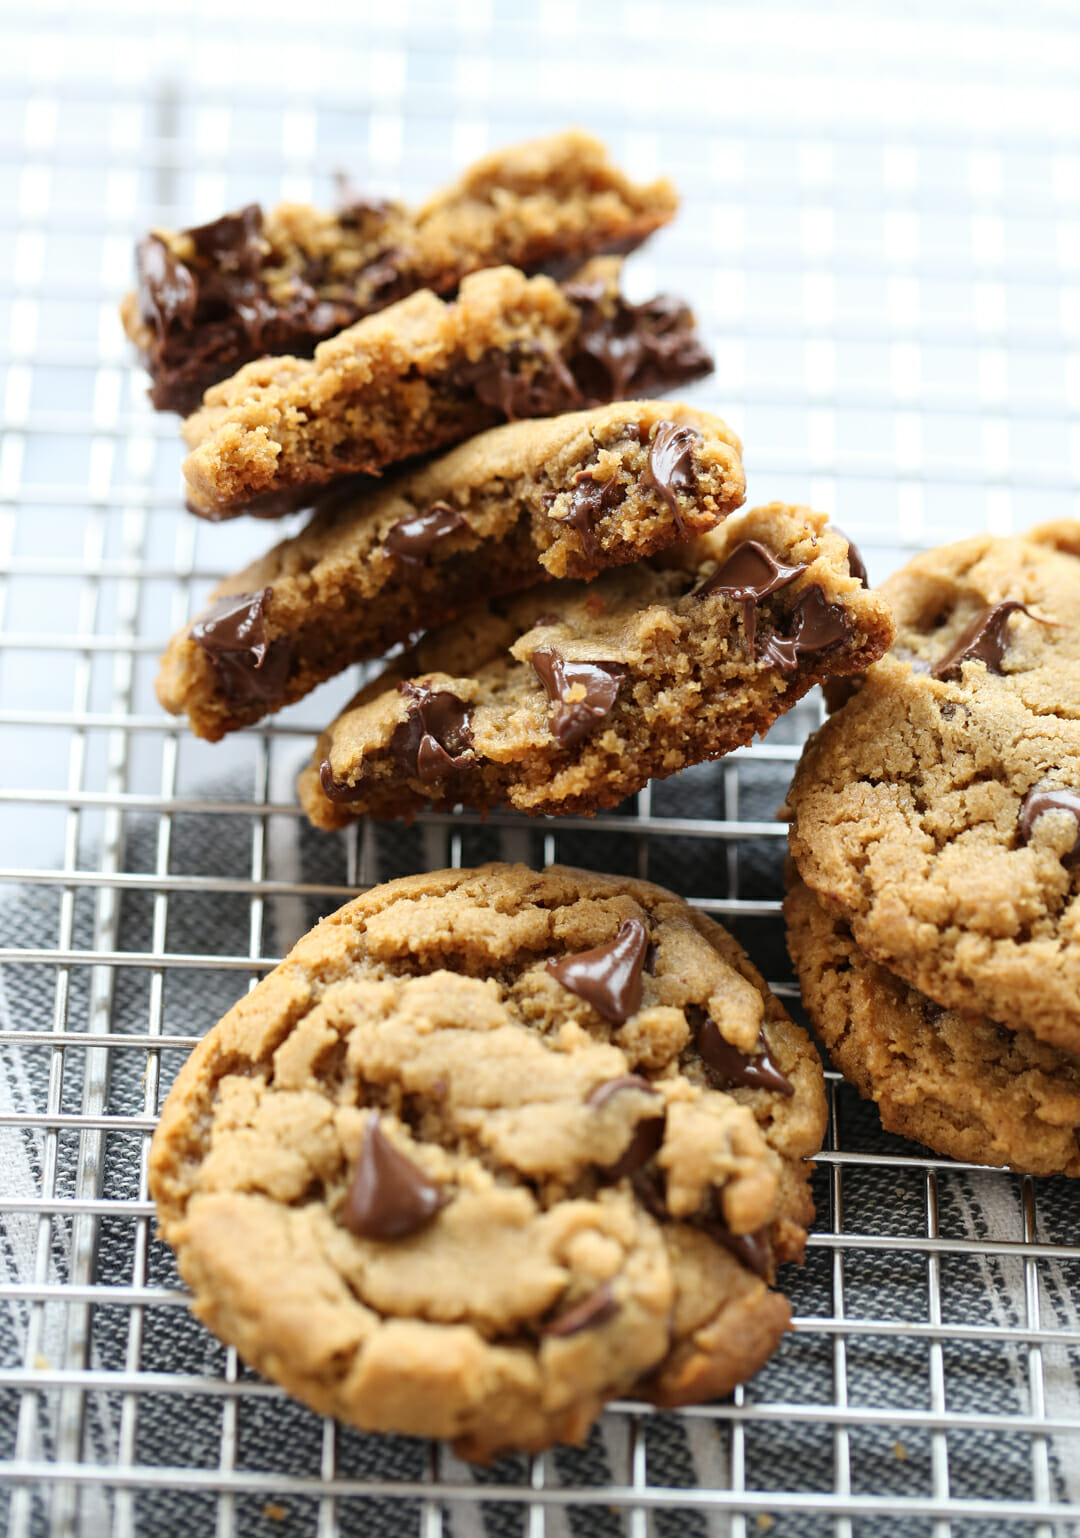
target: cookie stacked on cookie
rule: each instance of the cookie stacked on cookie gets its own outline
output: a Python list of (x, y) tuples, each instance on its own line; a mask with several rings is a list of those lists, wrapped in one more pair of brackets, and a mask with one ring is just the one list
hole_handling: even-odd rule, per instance
[(809, 1015), (840, 1069), (879, 1104), (885, 1126), (958, 1158), (1039, 1173), (1080, 1174), (1080, 533), (1080, 524), (1062, 521), (1014, 538), (981, 537), (920, 556), (882, 586), (898, 624), (895, 646), (808, 744), (790, 792), (792, 854), (800, 877), (788, 900), (791, 948)]
[[(160, 701), (211, 741), (292, 703), (347, 666), (399, 653), (325, 732), (299, 785), (303, 805), (316, 825), (333, 829), (355, 816), (411, 817), (422, 807), (510, 805), (532, 813), (585, 813), (612, 806), (649, 781), (747, 744), (818, 682), (859, 673), (888, 647), (892, 622), (844, 539), (806, 508), (771, 504), (724, 528), (746, 495), (739, 439), (715, 415), (642, 396), (696, 379), (712, 367), (684, 303), (664, 297), (636, 306), (620, 296), (618, 259), (675, 211), (670, 185), (636, 186), (612, 166), (597, 143), (573, 132), (492, 156), (420, 211), (352, 200), (336, 217), (288, 206), (264, 215), (255, 208), (195, 230), (153, 233), (139, 250), (140, 290), (125, 303), (125, 321), (152, 374), (157, 405), (191, 407), (195, 384), (211, 386), (184, 425), (188, 506), (207, 518), (278, 514), (315, 501), (309, 526), (218, 586), (207, 609), (170, 642), (157, 683)], [(299, 355), (254, 357), (289, 342)]]

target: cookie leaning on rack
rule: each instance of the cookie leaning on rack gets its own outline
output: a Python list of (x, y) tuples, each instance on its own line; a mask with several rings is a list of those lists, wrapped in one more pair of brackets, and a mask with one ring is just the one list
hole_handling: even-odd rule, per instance
[(372, 889), (317, 926), (195, 1049), (166, 1102), (150, 1155), (150, 1187), (199, 1316), (248, 1361), (317, 1410), (368, 1429), (450, 1437), (469, 1459), (581, 1440), (607, 1399), (630, 1393), (670, 1406), (723, 1395), (763, 1364), (789, 1325), (787, 1301), (770, 1287), (779, 1263), (801, 1257), (812, 1209), (804, 1161), (819, 1149), (826, 1119), (822, 1070), (806, 1034), (791, 1022), (732, 938), (661, 887), (578, 871), (495, 865), (407, 878)]

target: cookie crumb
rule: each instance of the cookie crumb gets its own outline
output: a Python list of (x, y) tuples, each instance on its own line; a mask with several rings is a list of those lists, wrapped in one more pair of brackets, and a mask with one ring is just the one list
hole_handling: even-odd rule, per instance
[(770, 1530), (774, 1525), (774, 1520), (768, 1513), (759, 1513), (755, 1519), (755, 1523), (759, 1531), (766, 1532)]
[(894, 1441), (892, 1450), (894, 1458), (902, 1462), (907, 1460), (908, 1455), (906, 1447), (901, 1440)]
[(281, 1522), (285, 1520), (288, 1514), (286, 1508), (279, 1504), (275, 1503), (269, 1503), (263, 1507), (262, 1514), (265, 1518), (275, 1522)]

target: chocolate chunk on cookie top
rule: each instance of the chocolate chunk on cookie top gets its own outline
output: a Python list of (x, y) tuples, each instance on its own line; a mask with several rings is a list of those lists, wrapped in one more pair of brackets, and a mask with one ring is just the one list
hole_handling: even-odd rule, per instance
[[(893, 634), (888, 605), (849, 573), (846, 541), (831, 531), (823, 515), (776, 503), (733, 520), (697, 541), (671, 547), (661, 558), (605, 574), (591, 584), (559, 582), (487, 606), (429, 635), (369, 684), (324, 734), (300, 783), (301, 800), (311, 820), (326, 828), (343, 826), (351, 815), (410, 816), (425, 805), (490, 807), (504, 802), (531, 813), (587, 812), (614, 805), (649, 781), (750, 742), (819, 681), (859, 672), (886, 650)], [(404, 770), (395, 746), (401, 732), (419, 732), (408, 690), (420, 688), (453, 696), (468, 719), (468, 750), (444, 743), (455, 764), (432, 755), (429, 773)]]
[(919, 1141), (940, 1154), (979, 1164), (1004, 1165), (1031, 1174), (1080, 1176), (1080, 1058), (1051, 1046), (1024, 1029), (1012, 1030), (991, 1019), (945, 1009), (866, 956), (842, 918), (827, 911), (804, 883), (796, 880), (785, 904), (789, 944), (807, 1014), (838, 1069), (867, 1097), (877, 1102), (885, 1130)]
[[(692, 313), (672, 300), (632, 306), (618, 292), (619, 261), (601, 258), (589, 285), (558, 286), (547, 276), (528, 277), (513, 268), (493, 268), (466, 278), (455, 301), (446, 302), (425, 289), (321, 343), (312, 361), (288, 357), (264, 357), (208, 392), (202, 407), (184, 423), (184, 436), (192, 451), (184, 465), (190, 509), (215, 520), (247, 511), (277, 514), (311, 501), (319, 486), (353, 473), (379, 474), (400, 461), (444, 448), (503, 421), (552, 416), (629, 395), (640, 397), (682, 386), (710, 371), (711, 361), (695, 334)], [(684, 450), (660, 479), (644, 478), (664, 495), (677, 525), (681, 516), (674, 488), (693, 494), (695, 482), (689, 427), (672, 427)]]
[(982, 537), (918, 556), (880, 589), (893, 606), (898, 634), (891, 653), (871, 669), (859, 690), (808, 745), (788, 799), (793, 811), (791, 846), (802, 877), (830, 912), (848, 923), (860, 950), (944, 1007), (1030, 1031), (1060, 1048), (1080, 1053), (1080, 589), (1080, 523), (1061, 521), (1013, 538)]
[(592, 254), (629, 251), (673, 216), (678, 201), (668, 181), (635, 185), (610, 162), (602, 144), (582, 132), (571, 131), (496, 151), (470, 167), (459, 180), (417, 209), (346, 193), (335, 212), (290, 203), (265, 211), (254, 204), (200, 227), (181, 231), (152, 230), (137, 250), (138, 288), (126, 296), (120, 314), (153, 380), (152, 400), (159, 409), (193, 411), (207, 388), (264, 354), (309, 355), (322, 339), (422, 288), (450, 294), (472, 271), (500, 265), (571, 272)]
[[(819, 1149), (827, 1115), (818, 1055), (723, 929), (657, 886), (566, 869), (495, 865), (407, 878), (373, 889), (324, 921), (197, 1046), (168, 1097), (150, 1155), (150, 1188), (198, 1316), (250, 1363), (317, 1410), (368, 1429), (447, 1437), (470, 1459), (582, 1439), (606, 1400), (629, 1393), (669, 1406), (723, 1395), (762, 1365), (788, 1328), (788, 1303), (769, 1287), (781, 1262), (801, 1257), (812, 1209), (805, 1160)], [(736, 1051), (768, 1050), (791, 1093), (756, 1084), (716, 1085), (694, 1044), (695, 1021), (707, 1016)]]
[[(541, 421), (509, 424), (478, 436), (448, 454), (375, 490), (347, 485), (328, 494), (306, 529), (221, 585), (212, 603), (258, 604), (260, 633), (275, 652), (269, 664), (239, 661), (238, 668), (261, 673), (257, 686), (220, 661), (220, 649), (206, 644), (207, 613), (173, 638), (162, 661), (157, 693), (166, 710), (188, 713), (194, 732), (213, 740), (299, 698), (326, 678), (448, 620), (484, 598), (529, 587), (549, 576), (590, 579), (607, 567), (629, 563), (710, 529), (741, 505), (745, 486), (738, 439), (720, 419), (675, 402), (630, 401)], [(665, 424), (685, 434), (689, 449), (679, 483), (657, 488), (652, 470), (656, 440)]]

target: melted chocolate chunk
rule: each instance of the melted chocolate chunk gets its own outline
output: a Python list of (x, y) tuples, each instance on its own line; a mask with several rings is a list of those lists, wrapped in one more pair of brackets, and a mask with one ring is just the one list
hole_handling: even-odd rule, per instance
[(359, 1237), (385, 1240), (406, 1237), (427, 1225), (450, 1199), (444, 1189), (394, 1146), (380, 1130), (377, 1115), (370, 1115), (365, 1124), (359, 1159), (342, 1210), (344, 1225)]
[(570, 365), (585, 402), (592, 405), (619, 399), (646, 397), (710, 374), (714, 362), (694, 333), (692, 313), (684, 303), (664, 294), (642, 304), (631, 304), (620, 294), (612, 294), (603, 282), (563, 285), (566, 296), (578, 309), (581, 316), (576, 350)]
[(848, 542), (848, 563), (850, 575), (858, 580), (865, 589), (870, 587), (866, 565), (859, 549), (839, 527), (832, 525), (833, 531)]
[(348, 804), (358, 800), (367, 792), (363, 783), (366, 765), (362, 765), (360, 774), (355, 784), (343, 784), (335, 781), (329, 759), (323, 759), (320, 765), (320, 784), (325, 797), (336, 804)]
[(201, 226), (189, 228), (186, 233), (200, 255), (205, 259), (219, 262), (235, 270), (252, 273), (262, 264), (263, 250), (260, 238), (263, 226), (263, 213), (259, 204), (250, 204), (235, 213), (227, 214)]
[(408, 778), (417, 778), (426, 784), (432, 783), (451, 771), (474, 761), (468, 706), (449, 691), (433, 691), (422, 685), (406, 681), (398, 684), (398, 691), (409, 700), (409, 715), (394, 730), (389, 743), (389, 751), (397, 772)]
[(696, 489), (696, 476), (693, 463), (693, 444), (702, 436), (698, 430), (689, 426), (679, 426), (671, 421), (662, 421), (658, 426), (651, 446), (647, 466), (641, 477), (641, 485), (658, 491), (668, 505), (680, 537), (687, 538), (687, 530), (678, 507), (676, 493), (680, 491), (689, 493)]
[(291, 641), (285, 636), (268, 643), (265, 626), (265, 609), (273, 593), (268, 586), (259, 593), (232, 595), (218, 599), (191, 627), (190, 636), (205, 652), (216, 672), (224, 694), (233, 704), (276, 703), (282, 696), (289, 672), (292, 650)]
[(466, 525), (466, 521), (461, 512), (438, 500), (427, 511), (399, 521), (388, 532), (383, 544), (383, 550), (406, 566), (419, 569), (425, 566), (432, 547), (440, 539)]
[(600, 1109), (613, 1096), (626, 1089), (635, 1089), (655, 1096), (659, 1093), (650, 1081), (639, 1075), (627, 1074), (602, 1082), (593, 1089), (586, 1098), (586, 1104), (595, 1109)]
[(612, 1283), (608, 1282), (577, 1304), (558, 1315), (543, 1327), (543, 1335), (548, 1336), (564, 1337), (576, 1334), (588, 1328), (596, 1328), (612, 1319), (619, 1312), (619, 1305), (615, 1297)]
[(658, 1170), (642, 1168), (634, 1172), (631, 1178), (632, 1187), (637, 1200), (655, 1221), (662, 1223), (669, 1221), (670, 1215), (666, 1206), (666, 1191), (663, 1177)]
[(197, 297), (195, 280), (187, 267), (176, 259), (162, 240), (150, 235), (138, 247), (137, 258), (140, 314), (149, 322), (153, 323), (160, 338), (174, 322), (185, 327), (190, 325), (194, 317)]
[(1015, 600), (1004, 600), (985, 609), (964, 630), (953, 645), (931, 669), (932, 676), (941, 680), (959, 679), (962, 675), (962, 663), (967, 660), (983, 661), (989, 672), (1000, 674), (1005, 653), (1008, 648), (1007, 627), (1009, 618), (1019, 610), (1030, 617), (1030, 612), (1022, 602)]
[(800, 657), (822, 650), (847, 637), (851, 632), (843, 605), (828, 603), (820, 586), (810, 586), (797, 600), (793, 607), (794, 627), (790, 637), (782, 637), (776, 634), (768, 635), (760, 651), (760, 659), (764, 664), (786, 671), (796, 671)]
[(511, 421), (553, 415), (580, 408), (585, 403), (573, 375), (560, 354), (550, 352), (537, 344), (512, 343), (508, 349), (496, 349), (484, 354), (474, 362), (465, 361), (449, 371), (451, 387), (470, 389), (482, 404), (495, 408)]
[(710, 1236), (725, 1247), (744, 1266), (763, 1280), (768, 1280), (771, 1268), (772, 1253), (768, 1227), (749, 1234), (733, 1234), (722, 1221), (706, 1225)]
[[(616, 700), (620, 685), (626, 675), (626, 669), (616, 662), (570, 662), (553, 649), (545, 648), (532, 652), (530, 660), (546, 690), (549, 701), (558, 702), (550, 723), (552, 732), (561, 747), (567, 748), (578, 742), (609, 714)], [(584, 696), (577, 699), (567, 699), (571, 690), (584, 687)]]
[(1019, 818), (1019, 831), (1021, 840), (1025, 845), (1030, 842), (1037, 820), (1048, 812), (1065, 811), (1071, 814), (1077, 822), (1076, 838), (1071, 848), (1063, 856), (1063, 863), (1069, 865), (1080, 861), (1080, 791), (1069, 788), (1046, 788), (1031, 790), (1022, 801)]
[(718, 592), (728, 594), (741, 603), (744, 630), (751, 659), (756, 658), (755, 642), (757, 606), (761, 600), (792, 582), (806, 569), (805, 565), (787, 566), (778, 561), (772, 552), (758, 541), (749, 540), (737, 546), (718, 569), (696, 590), (694, 596), (702, 598)]
[(723, 1086), (733, 1086), (768, 1090), (790, 1096), (794, 1095), (794, 1087), (772, 1060), (764, 1036), (759, 1034), (756, 1054), (749, 1057), (724, 1039), (712, 1018), (706, 1018), (697, 1029), (695, 1045), (700, 1056), (711, 1076), (715, 1075)]
[(581, 537), (584, 556), (592, 562), (601, 554), (601, 546), (595, 535), (595, 524), (605, 514), (621, 504), (626, 494), (626, 489), (615, 477), (605, 482), (598, 482), (589, 470), (576, 473), (570, 512), (561, 521), (573, 527)]
[(639, 1009), (642, 996), (642, 969), (649, 933), (640, 918), (623, 920), (615, 940), (579, 954), (546, 961), (546, 968), (560, 984), (586, 1001), (606, 1019), (619, 1026)]

